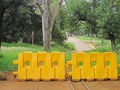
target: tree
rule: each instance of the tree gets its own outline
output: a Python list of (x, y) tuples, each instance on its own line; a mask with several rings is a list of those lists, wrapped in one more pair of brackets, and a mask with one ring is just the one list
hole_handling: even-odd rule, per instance
[(2, 26), (3, 18), (5, 10), (5, 6), (0, 3), (0, 13), (1, 11), (0, 18), (0, 49), (1, 51), (1, 47), (2, 35)]
[(75, 26), (75, 22), (76, 22), (80, 23), (78, 22), (84, 21), (88, 23), (91, 28), (92, 26), (92, 32), (94, 32), (97, 36), (99, 32), (100, 33), (101, 33), (102, 38), (105, 38), (110, 40), (111, 42), (111, 47), (114, 51), (116, 47), (116, 43), (119, 43), (120, 41), (120, 34), (119, 36), (120, 30), (120, 25), (119, 27), (120, 23), (119, 21), (120, 19), (120, 1), (118, 0), (90, 0), (92, 1), (85, 0), (87, 1), (83, 0), (69, 0), (69, 1), (67, 0), (69, 4), (70, 3), (72, 2), (74, 4), (70, 4), (68, 5), (72, 8), (69, 9), (69, 14), (72, 24), (71, 22), (71, 26)]
[[(97, 34), (96, 26), (97, 24), (96, 19), (97, 19), (96, 15), (97, 16), (95, 12), (95, 9), (98, 7), (96, 7), (98, 3), (95, 3), (98, 1), (94, 0), (90, 2), (83, 0), (73, 0), (75, 1), (72, 0), (70, 1), (68, 1), (68, 9), (69, 13), (68, 11), (69, 15), (70, 19), (71, 18), (70, 22), (72, 26), (73, 27), (79, 24), (79, 23), (84, 21), (85, 22), (89, 25), (86, 26), (90, 26), (92, 29), (92, 33)], [(71, 3), (73, 4), (70, 4)]]
[(30, 0), (17, 0), (19, 1), (14, 1), (14, 4), (10, 5), (10, 6), (5, 12), (3, 22), (3, 36), (2, 40), (5, 42), (10, 42), (8, 43), (14, 42), (18, 42), (31, 43), (31, 38), (32, 30), (35, 34), (34, 40), (34, 44), (42, 44), (42, 21), (40, 15), (36, 14), (34, 8), (34, 6), (28, 1)]
[[(10, 8), (7, 8), (4, 14), (3, 22), (2, 26), (3, 32), (2, 31), (3, 35), (2, 40), (3, 42), (7, 42), (11, 43), (13, 42), (26, 43), (30, 43), (30, 45), (32, 40), (31, 35), (33, 31), (35, 35), (34, 36), (34, 44), (41, 45), (43, 44), (42, 36), (43, 38), (42, 31), (42, 19), (41, 15), (36, 8), (33, 3), (34, 2), (32, 2), (28, 0), (15, 0), (17, 1), (13, 1), (15, 2), (8, 7)], [(52, 41), (58, 44), (63, 44), (63, 43), (66, 38), (64, 32), (63, 23), (61, 22), (65, 22), (60, 19), (64, 17), (64, 14), (64, 13), (61, 10), (60, 13), (63, 13), (63, 14), (60, 14), (60, 16), (63, 16), (59, 19), (58, 20), (59, 14), (59, 12), (58, 14), (55, 21), (53, 30), (52, 31)], [(58, 22), (60, 22), (60, 29), (58, 26)]]
[(2, 36), (2, 27), (3, 19), (5, 11), (9, 6), (11, 4), (15, 1), (13, 0), (8, 0), (10, 1), (4, 0), (0, 0), (0, 51), (1, 49)]
[(52, 41), (56, 42), (58, 44), (63, 45), (65, 40), (67, 39), (66, 34), (66, 27), (67, 29), (66, 24), (67, 26), (66, 17), (66, 11), (64, 7), (61, 7), (59, 11), (57, 17), (56, 15), (56, 19), (54, 23), (52, 34)]
[(52, 31), (55, 19), (57, 12), (59, 9), (63, 0), (57, 0), (56, 3), (56, 4), (53, 10), (52, 5), (53, 0), (37, 0), (39, 1), (35, 1), (37, 2), (37, 6), (38, 6), (41, 12), (42, 18), (42, 25), (43, 39), (43, 46), (45, 51), (50, 50), (51, 46), (52, 35)]
[(120, 8), (119, 4), (120, 4), (119, 0), (102, 0), (100, 3), (100, 4), (96, 11), (98, 14), (97, 24), (101, 29), (102, 34), (104, 37), (105, 38), (109, 39), (111, 42), (111, 47), (114, 52), (116, 49), (116, 44), (119, 40), (120, 42), (119, 38), (120, 28), (119, 30), (120, 26), (119, 28), (120, 21), (119, 23), (120, 17)]

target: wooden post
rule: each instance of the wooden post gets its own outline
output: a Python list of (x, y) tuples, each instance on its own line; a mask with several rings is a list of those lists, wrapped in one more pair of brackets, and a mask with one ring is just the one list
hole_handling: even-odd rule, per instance
[(32, 46), (34, 43), (34, 31), (32, 31)]

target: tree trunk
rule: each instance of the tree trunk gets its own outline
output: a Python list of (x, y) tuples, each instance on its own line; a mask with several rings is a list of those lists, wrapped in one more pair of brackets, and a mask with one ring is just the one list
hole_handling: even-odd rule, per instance
[[(113, 51), (117, 50), (116, 49), (115, 37), (113, 33), (108, 33), (109, 38), (111, 42), (111, 46)], [(113, 12), (113, 8), (114, 0), (111, 0), (110, 14), (111, 13)]]
[(55, 8), (53, 12), (51, 10), (51, 0), (42, 0), (42, 8), (41, 10), (41, 6), (38, 6), (42, 14), (42, 23), (43, 37), (43, 43), (44, 51), (46, 51), (50, 50), (51, 46), (52, 33), (53, 25), (55, 20), (56, 14), (59, 9), (60, 6), (62, 2), (62, 0), (58, 0), (58, 3), (57, 3)]
[(116, 49), (116, 46), (115, 39), (114, 35), (109, 33), (109, 38), (111, 42), (111, 46), (113, 51), (117, 50)]
[(51, 16), (51, 14), (49, 10), (51, 9), (49, 8), (47, 0), (42, 0), (42, 23), (43, 37), (43, 46), (45, 51), (46, 51), (50, 50), (51, 46), (51, 38), (52, 34), (50, 30), (50, 24), (51, 20), (50, 22), (51, 18), (50, 14)]
[(1, 47), (2, 37), (2, 25), (4, 13), (5, 9), (4, 5), (0, 5), (0, 49), (1, 51)]

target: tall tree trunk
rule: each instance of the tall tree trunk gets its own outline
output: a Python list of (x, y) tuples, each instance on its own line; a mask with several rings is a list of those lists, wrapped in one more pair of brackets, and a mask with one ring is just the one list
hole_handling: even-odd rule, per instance
[(117, 50), (116, 49), (115, 36), (114, 35), (109, 33), (109, 35), (108, 35), (111, 42), (111, 46), (113, 51)]
[(0, 51), (1, 49), (2, 36), (2, 26), (3, 18), (5, 10), (5, 9), (4, 5), (0, 5)]
[(50, 14), (51, 15), (49, 6), (48, 5), (48, 4), (47, 0), (42, 0), (42, 23), (43, 37), (43, 46), (45, 51), (46, 51), (50, 50), (51, 46), (51, 38), (52, 34), (50, 30), (50, 21), (51, 23), (50, 19), (51, 20), (50, 16), (51, 18)]
[[(109, 38), (111, 42), (111, 46), (113, 51), (117, 50), (116, 49), (115, 37), (113, 33), (108, 33)], [(113, 9), (114, 0), (111, 0), (110, 12), (112, 15)]]
[(58, 0), (58, 3), (57, 3), (55, 8), (53, 12), (51, 10), (51, 0), (42, 0), (42, 10), (40, 6), (38, 6), (41, 11), (42, 15), (42, 23), (43, 37), (43, 43), (44, 51), (46, 51), (50, 50), (51, 46), (52, 33), (53, 25), (55, 20), (56, 14), (59, 9), (60, 6), (62, 2), (62, 0)]

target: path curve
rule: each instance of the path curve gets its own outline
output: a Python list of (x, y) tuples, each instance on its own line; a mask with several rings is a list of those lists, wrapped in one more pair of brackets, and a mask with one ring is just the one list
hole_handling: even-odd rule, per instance
[(76, 51), (86, 51), (94, 49), (94, 47), (89, 43), (81, 40), (74, 37), (68, 37), (68, 41), (67, 42), (73, 43), (74, 46)]

